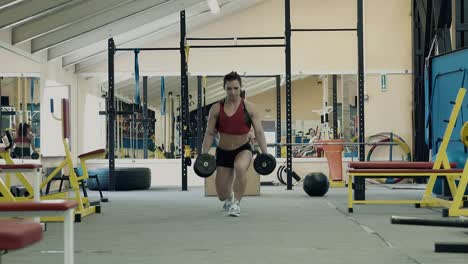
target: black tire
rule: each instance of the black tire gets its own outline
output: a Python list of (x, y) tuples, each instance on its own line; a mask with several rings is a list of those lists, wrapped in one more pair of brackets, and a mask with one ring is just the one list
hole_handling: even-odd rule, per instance
[(109, 182), (108, 172), (108, 168), (101, 168), (97, 169), (89, 169), (87, 174), (91, 177), (86, 181), (87, 184), (87, 188), (91, 190), (98, 190), (98, 187), (95, 178), (91, 178), (96, 175), (97, 175), (99, 183), (101, 190), (108, 190)]
[[(151, 184), (151, 170), (147, 168), (115, 168), (116, 180), (116, 190), (122, 191), (133, 190), (146, 190), (150, 188)], [(89, 170), (89, 176), (97, 175), (101, 189), (102, 190), (109, 190), (109, 183), (108, 168), (102, 168), (100, 169)], [(93, 190), (99, 190), (95, 179), (89, 178), (87, 182), (88, 189)]]

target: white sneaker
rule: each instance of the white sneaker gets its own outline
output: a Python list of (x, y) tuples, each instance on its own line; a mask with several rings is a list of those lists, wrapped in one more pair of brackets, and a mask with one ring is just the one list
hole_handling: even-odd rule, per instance
[(227, 198), (224, 202), (223, 207), (223, 211), (228, 212), (232, 204), (232, 200), (228, 199)]
[(234, 195), (234, 193), (232, 193), (230, 198), (226, 199), (224, 202), (223, 207), (223, 211), (228, 212), (230, 208), (233, 203)]
[(239, 217), (240, 215), (240, 205), (239, 201), (235, 201), (235, 203), (234, 201), (229, 209), (229, 216), (235, 217)]

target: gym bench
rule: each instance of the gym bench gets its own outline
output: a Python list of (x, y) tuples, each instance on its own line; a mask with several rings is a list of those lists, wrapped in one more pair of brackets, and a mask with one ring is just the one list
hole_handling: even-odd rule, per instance
[[(435, 163), (429, 162), (350, 162), (348, 171), (348, 212), (353, 213), (353, 204), (414, 204), (418, 207), (429, 206), (437, 207), (440, 206), (450, 208), (447, 216), (453, 216), (463, 212), (455, 209), (463, 207), (463, 203), (462, 199), (457, 203), (456, 199), (449, 201), (432, 197), (432, 189), (437, 176), (446, 176), (448, 181), (452, 183), (454, 179), (459, 178), (463, 175), (464, 170), (456, 168), (446, 169), (432, 169)], [(391, 178), (395, 177), (402, 178), (430, 177), (430, 179), (423, 197), (421, 200), (353, 200), (354, 187), (352, 183), (355, 177), (372, 178)], [(452, 192), (457, 194), (461, 191), (462, 183), (461, 181), (458, 189), (454, 184), (450, 184)], [(451, 163), (452, 168), (456, 165)]]
[[(30, 202), (4, 202), (0, 203), (0, 217), (23, 217), (27, 218), (32, 217), (51, 216), (58, 216), (64, 218), (64, 264), (74, 264), (74, 210), (78, 205), (76, 201), (70, 200), (46, 200), (48, 201)], [(0, 220), (0, 249), (5, 250), (14, 250), (26, 247), (42, 239), (42, 226), (36, 222), (31, 222), (15, 219), (9, 220)]]
[[(362, 162), (350, 163), (347, 171), (348, 175), (348, 212), (353, 212), (353, 204), (414, 204), (418, 207), (444, 207), (443, 216), (468, 216), (468, 208), (464, 208), (464, 194), (467, 187), (468, 179), (468, 162), (466, 162), (463, 170), (454, 167), (449, 161), (447, 154), (447, 150), (450, 139), (466, 93), (466, 88), (460, 88), (453, 106), (444, 135), (435, 159), (433, 163), (427, 162)], [(423, 196), (421, 200), (353, 200), (353, 193), (355, 189), (353, 181), (355, 177), (374, 178), (382, 178), (397, 177), (402, 178), (429, 177), (427, 185)], [(453, 199), (453, 201), (437, 198), (432, 195), (432, 191), (434, 187), (437, 177), (446, 177)], [(460, 180), (458, 186), (456, 185), (455, 178)]]
[[(100, 202), (108, 202), (108, 198), (103, 197), (102, 191), (100, 185), (99, 180), (97, 175), (89, 175), (88, 170), (86, 165), (86, 161), (92, 159), (101, 159), (105, 157), (106, 152), (105, 148), (96, 150), (81, 154), (77, 157), (80, 159), (81, 172), (82, 172), (80, 176), (78, 169), (73, 169), (76, 176), (76, 180), (82, 188), (84, 198), (88, 198), (88, 196), (86, 188), (86, 184), (85, 184), (88, 179), (92, 179), (96, 181), (96, 185), (97, 185), (100, 196)], [(62, 176), (52, 178), (47, 185), (45, 194), (48, 195), (50, 192), (50, 188), (52, 181), (56, 181), (60, 180), (60, 184), (59, 187), (58, 192), (62, 192), (63, 181), (70, 181), (70, 176), (60, 175)], [(89, 201), (91, 206), (100, 204), (99, 202), (95, 202)]]
[(1, 262), (1, 256), (7, 253), (8, 251), (21, 249), (33, 244), (43, 239), (42, 226), (38, 223), (29, 221), (25, 221), (14, 219), (9, 219), (7, 220), (0, 220), (0, 264)]

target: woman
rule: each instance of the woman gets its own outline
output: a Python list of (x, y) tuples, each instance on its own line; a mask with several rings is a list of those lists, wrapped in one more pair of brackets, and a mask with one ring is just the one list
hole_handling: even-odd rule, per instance
[(30, 158), (31, 156), (31, 148), (33, 152), (35, 152), (34, 141), (34, 137), (32, 131), (32, 129), (30, 125), (26, 123), (20, 123), (16, 133), (14, 135), (14, 149), (13, 151), (14, 157), (19, 158)]
[(219, 199), (224, 202), (223, 209), (231, 216), (240, 216), (240, 203), (246, 187), (247, 181), (246, 175), (252, 159), (252, 154), (253, 150), (250, 144), (249, 133), (253, 125), (258, 144), (262, 153), (267, 153), (267, 147), (263, 129), (261, 123), (261, 117), (255, 108), (254, 104), (244, 99), (241, 95), (242, 79), (236, 72), (231, 72), (224, 77), (223, 85), (226, 92), (226, 97), (222, 100), (211, 107), (208, 118), (207, 127), (202, 148), (202, 153), (207, 153), (212, 145), (215, 137), (219, 132), (219, 140), (216, 151), (216, 189)]

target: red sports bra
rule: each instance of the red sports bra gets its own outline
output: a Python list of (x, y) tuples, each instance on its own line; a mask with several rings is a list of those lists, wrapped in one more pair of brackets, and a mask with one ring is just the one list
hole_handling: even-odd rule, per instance
[(218, 118), (216, 125), (217, 130), (223, 133), (237, 135), (247, 134), (250, 130), (252, 125), (249, 113), (247, 112), (243, 98), (242, 101), (239, 105), (235, 113), (231, 116), (227, 116), (224, 110), (224, 100), (220, 101), (220, 108)]
[(18, 137), (14, 139), (14, 142), (17, 143), (30, 143), (33, 141), (28, 137)]

